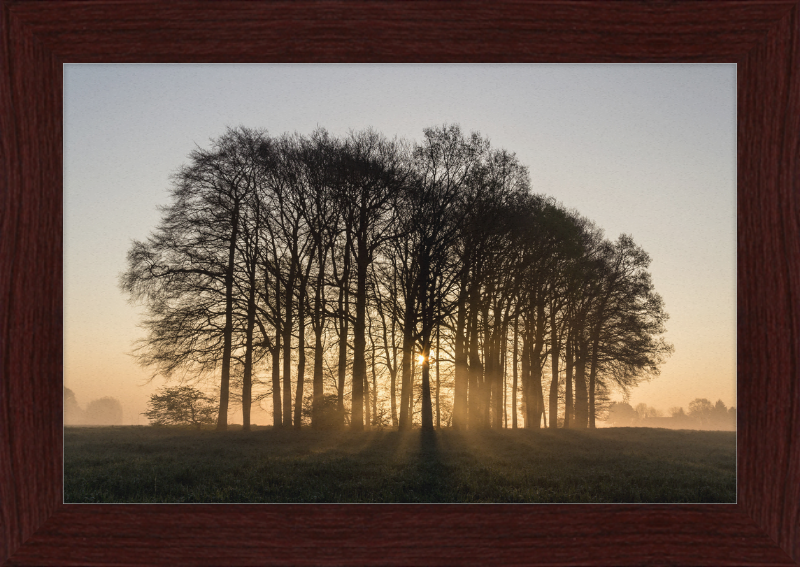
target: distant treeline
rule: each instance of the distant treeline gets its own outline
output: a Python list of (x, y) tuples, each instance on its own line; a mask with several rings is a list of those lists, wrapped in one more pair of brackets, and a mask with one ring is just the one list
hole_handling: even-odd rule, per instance
[(655, 374), (672, 347), (661, 338), (667, 316), (647, 270), (651, 258), (627, 234), (609, 242), (592, 222), (546, 196), (532, 193), (527, 169), (511, 152), (494, 148), (479, 134), (464, 135), (457, 125), (425, 129), (421, 143), (387, 138), (371, 129), (336, 138), (321, 128), (310, 135), (268, 136), (263, 130), (229, 129), (206, 149), (197, 148), (172, 179), (171, 198), (156, 229), (145, 241), (134, 241), (119, 285), (132, 300), (145, 306), (144, 336), (135, 349), (139, 362), (161, 376), (185, 383), (214, 384), (217, 428), (226, 429), (230, 400), (241, 403), (244, 428), (249, 428), (252, 402), (262, 404), (278, 426), (349, 424), (355, 430), (371, 425), (481, 427), (532, 427), (593, 427), (611, 388), (625, 391)]
[(638, 404), (635, 408), (624, 402), (614, 403), (609, 406), (607, 420), (610, 425), (617, 426), (657, 427), (673, 429), (736, 430), (736, 407), (728, 407), (719, 399), (714, 405), (706, 398), (697, 398), (689, 404), (688, 414), (682, 407), (670, 408), (668, 416), (657, 410), (642, 403)]
[(73, 391), (68, 388), (64, 387), (64, 425), (121, 425), (123, 417), (122, 408), (120, 401), (112, 397), (104, 397), (91, 401), (85, 409), (81, 408)]

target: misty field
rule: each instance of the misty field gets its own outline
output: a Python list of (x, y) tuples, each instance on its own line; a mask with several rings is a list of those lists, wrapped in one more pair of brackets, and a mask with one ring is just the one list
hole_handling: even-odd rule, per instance
[(544, 431), (516, 430), (464, 432), (445, 430), (434, 432), (383, 430), (359, 432), (282, 431), (267, 427), (248, 432), (131, 426), (64, 429), (64, 499), (66, 503), (91, 502), (125, 503), (140, 502), (173, 503), (383, 502), (388, 503), (450, 502), (703, 503), (736, 501), (736, 445), (734, 432), (622, 428)]

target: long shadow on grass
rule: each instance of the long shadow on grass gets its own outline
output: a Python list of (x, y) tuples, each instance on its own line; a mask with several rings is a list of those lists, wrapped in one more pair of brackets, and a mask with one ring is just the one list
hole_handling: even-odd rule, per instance
[(448, 502), (451, 490), (448, 481), (448, 468), (444, 462), (437, 432), (416, 429), (411, 431), (388, 431), (374, 434), (349, 457), (339, 454), (327, 463), (332, 469), (355, 466), (359, 468), (359, 486), (353, 487), (351, 482), (337, 474), (333, 483), (339, 485), (338, 490), (329, 491), (330, 501), (405, 503)]
[(403, 495), (403, 502), (447, 502), (450, 489), (448, 481), (448, 470), (442, 459), (442, 452), (439, 444), (438, 433), (434, 430), (423, 429), (418, 432), (409, 433), (412, 435), (419, 435), (419, 448), (417, 452), (412, 454), (412, 461), (408, 469), (409, 481)]

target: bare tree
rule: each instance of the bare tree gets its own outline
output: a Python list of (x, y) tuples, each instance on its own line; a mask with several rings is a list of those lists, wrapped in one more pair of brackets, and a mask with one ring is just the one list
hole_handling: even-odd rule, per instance
[(128, 254), (128, 270), (120, 277), (120, 285), (133, 301), (144, 303), (148, 314), (143, 324), (149, 335), (138, 344), (137, 355), (140, 364), (153, 367), (157, 373), (170, 376), (178, 369), (193, 369), (200, 374), (211, 372), (221, 365), (219, 406), (217, 429), (227, 429), (227, 419), (234, 326), (234, 277), (243, 203), (254, 190), (264, 136), (259, 130), (231, 129), (213, 142), (210, 150), (196, 149), (190, 156), (190, 163), (180, 169), (173, 179), (172, 203), (162, 209), (162, 219), (158, 228), (145, 242), (135, 241)]
[(396, 200), (405, 187), (410, 171), (399, 142), (389, 141), (372, 130), (359, 133), (351, 133), (344, 144), (345, 159), (343, 163), (344, 188), (348, 197), (346, 208), (352, 211), (353, 225), (353, 236), (350, 245), (355, 271), (355, 317), (353, 323), (353, 363), (351, 428), (355, 430), (363, 429), (363, 387), (366, 377), (366, 339), (367, 279), (370, 265), (378, 248), (393, 237), (396, 226)]
[[(218, 429), (226, 428), (229, 402), (241, 393), (244, 430), (249, 428), (251, 403), (271, 396), (274, 426), (325, 425), (347, 421), (354, 430), (383, 422), (388, 397), (392, 425), (410, 429), (416, 413), (423, 428), (439, 427), (446, 416), (455, 428), (508, 427), (507, 376), (511, 378), (510, 427), (518, 427), (518, 402), (522, 407), (525, 427), (558, 427), (562, 379), (564, 386), (564, 427), (591, 427), (611, 388), (626, 389), (654, 375), (672, 347), (662, 340), (666, 315), (647, 271), (649, 257), (626, 235), (610, 244), (592, 223), (544, 196), (532, 194), (527, 170), (511, 152), (493, 148), (478, 133), (465, 136), (457, 125), (425, 129), (421, 142), (413, 146), (368, 130), (337, 138), (320, 129), (307, 136), (296, 134), (271, 139), (261, 130), (230, 129), (206, 150), (196, 149), (174, 178), (171, 204), (163, 209), (160, 225), (146, 241), (133, 243), (120, 284), (133, 300), (144, 304), (146, 337), (137, 344), (138, 361), (162, 375), (188, 382), (213, 378), (219, 385)], [(307, 391), (307, 349), (314, 350), (311, 396)], [(331, 414), (325, 388), (336, 389), (336, 412)], [(549, 405), (545, 404), (545, 379), (549, 387)]]

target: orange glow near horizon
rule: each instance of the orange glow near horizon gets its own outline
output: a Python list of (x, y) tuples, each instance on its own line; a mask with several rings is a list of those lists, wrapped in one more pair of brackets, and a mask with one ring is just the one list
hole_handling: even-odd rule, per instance
[[(664, 339), (676, 347), (657, 375), (624, 393), (608, 376), (608, 400), (643, 403), (667, 415), (671, 406), (685, 409), (696, 397), (737, 407), (737, 192), (736, 65), (691, 63), (670, 65), (170, 65), (64, 64), (63, 169), (63, 380), (83, 410), (95, 399), (111, 396), (122, 402), (124, 425), (146, 425), (147, 401), (159, 388), (182, 380), (218, 397), (221, 369), (199, 377), (194, 369), (182, 370), (169, 382), (130, 356), (147, 331), (140, 326), (147, 315), (143, 306), (130, 303), (118, 285), (133, 240), (144, 240), (159, 225), (162, 207), (170, 202), (171, 175), (189, 160), (190, 152), (223, 133), (226, 124), (268, 128), (271, 137), (293, 132), (305, 136), (324, 126), (333, 138), (369, 127), (386, 136), (420, 143), (425, 128), (449, 123), (484, 136), (493, 148), (511, 151), (526, 168), (530, 189), (589, 219), (612, 242), (622, 233), (631, 235), (653, 260), (648, 270), (668, 316)], [(413, 387), (419, 386), (421, 370), (439, 371), (442, 412), (451, 411), (455, 382), (455, 341), (451, 329), (443, 327), (439, 344), (417, 336), (408, 344)], [(390, 408), (390, 363), (399, 372), (403, 358), (401, 332), (385, 353), (378, 313), (366, 312), (374, 327), (377, 405)], [(257, 367), (251, 423), (272, 424), (270, 356)], [(325, 391), (338, 393), (336, 337), (331, 326), (325, 361)], [(513, 330), (509, 330), (505, 376), (509, 408), (513, 375)], [(552, 367), (549, 353), (542, 369), (542, 391), (547, 412)], [(242, 407), (230, 399), (228, 423), (241, 423)], [(306, 359), (303, 396), (310, 396), (312, 362)], [(291, 394), (295, 393), (298, 350), (293, 346)], [(353, 352), (349, 350), (344, 392), (350, 391)], [(567, 376), (563, 357), (557, 369), (562, 380)], [(417, 405), (421, 397), (415, 389), (411, 399)], [(373, 352), (366, 350), (367, 369)], [(398, 401), (402, 381), (396, 380)]]

